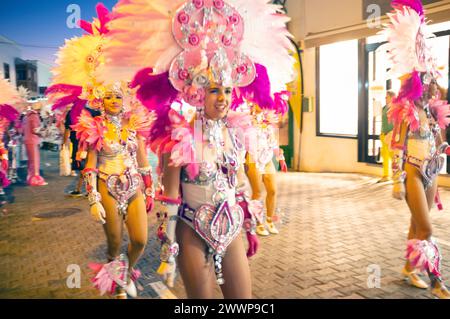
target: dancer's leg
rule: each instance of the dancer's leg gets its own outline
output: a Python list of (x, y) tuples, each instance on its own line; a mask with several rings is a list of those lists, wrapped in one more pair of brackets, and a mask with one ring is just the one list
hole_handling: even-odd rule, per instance
[(248, 299), (252, 298), (251, 275), (243, 241), (241, 236), (238, 236), (229, 246), (223, 260), (223, 272), (225, 281), (225, 285), (220, 286), (225, 299)]
[(202, 239), (196, 234), (194, 230), (187, 225), (182, 221), (178, 221), (176, 232), (177, 241), (180, 247), (180, 251), (177, 260), (181, 276), (186, 289), (187, 297), (193, 299), (209, 299), (213, 298), (213, 292), (215, 285), (215, 272), (212, 264), (206, 260), (206, 245)]

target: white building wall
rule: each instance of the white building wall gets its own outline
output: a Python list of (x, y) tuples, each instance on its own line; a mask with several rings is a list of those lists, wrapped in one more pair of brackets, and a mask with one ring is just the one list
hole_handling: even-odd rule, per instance
[(10, 40), (0, 35), (0, 69), (1, 73), (4, 73), (4, 63), (9, 64), (10, 74), (10, 81), (16, 86), (15, 57), (21, 57), (21, 52), (20, 47)]

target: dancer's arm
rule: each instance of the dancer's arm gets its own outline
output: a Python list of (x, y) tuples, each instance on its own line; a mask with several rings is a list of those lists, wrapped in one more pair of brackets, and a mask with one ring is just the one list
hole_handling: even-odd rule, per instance
[(84, 180), (86, 184), (86, 188), (88, 195), (88, 199), (90, 206), (90, 211), (91, 215), (95, 220), (104, 224), (106, 223), (106, 214), (103, 206), (101, 203), (102, 198), (100, 194), (97, 189), (97, 177), (98, 173), (97, 166), (97, 151), (93, 149), (89, 150), (85, 168), (82, 172)]
[(281, 171), (285, 173), (288, 171), (287, 165), (285, 161), (284, 152), (278, 145), (277, 147), (274, 151), (274, 154), (278, 162), (279, 162)]
[(406, 149), (406, 142), (408, 131), (408, 127), (407, 123), (403, 122), (400, 126), (395, 126), (392, 137), (391, 146), (394, 155), (393, 156), (392, 168), (393, 172), (393, 197), (400, 200), (404, 200), (406, 192), (404, 184), (406, 177), (406, 173), (404, 170), (404, 157)]
[(178, 212), (181, 201), (179, 197), (180, 177), (181, 168), (172, 166), (170, 164), (170, 153), (163, 156), (163, 164), (162, 189), (161, 194), (156, 195), (156, 214), (160, 223), (157, 234), (159, 239), (161, 240), (161, 246), (160, 257), (161, 263), (157, 271), (159, 274), (163, 275), (169, 287), (173, 287), (176, 271), (176, 257), (178, 254), (179, 248), (175, 234)]
[(144, 185), (144, 193), (146, 204), (146, 208), (148, 214), (152, 211), (154, 203), (154, 190), (152, 178), (152, 168), (148, 162), (146, 145), (144, 137), (138, 135), (137, 138), (138, 147), (137, 152), (137, 158), (138, 170), (141, 175)]
[(244, 228), (246, 232), (248, 243), (247, 257), (251, 257), (256, 254), (259, 247), (259, 240), (256, 234), (257, 216), (261, 209), (262, 211), (262, 204), (258, 201), (250, 201), (249, 197), (245, 192), (247, 185), (247, 179), (243, 165), (242, 164), (237, 174), (238, 180), (238, 185), (236, 189), (236, 201), (241, 207), (244, 213)]

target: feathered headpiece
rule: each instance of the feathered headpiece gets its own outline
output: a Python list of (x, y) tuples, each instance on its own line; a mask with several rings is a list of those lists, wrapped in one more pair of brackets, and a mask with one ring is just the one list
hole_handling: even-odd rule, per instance
[(388, 41), (387, 47), (392, 65), (390, 72), (392, 76), (401, 76), (415, 72), (426, 73), (436, 76), (437, 72), (435, 58), (432, 53), (430, 44), (428, 39), (435, 37), (430, 31), (425, 20), (423, 8), (420, 0), (393, 0), (392, 4), (394, 11), (388, 14), (390, 22), (381, 33), (387, 37)]
[(427, 88), (432, 79), (440, 75), (437, 70), (436, 60), (433, 54), (429, 39), (434, 37), (427, 25), (421, 0), (392, 0), (391, 4), (395, 11), (388, 13), (390, 22), (381, 33), (387, 37), (388, 41), (387, 48), (390, 60), (392, 64), (389, 73), (391, 77), (401, 78), (402, 84), (399, 94), (393, 101), (393, 105), (389, 112), (389, 117), (392, 122), (399, 124), (406, 119), (412, 131), (418, 130), (419, 122), (415, 109), (414, 101), (422, 97), (424, 88)]
[(2, 117), (9, 121), (15, 121), (19, 115), (19, 113), (16, 107), (20, 107), (20, 105), (26, 102), (19, 92), (8, 80), (4, 79), (3, 75), (4, 74), (0, 73), (0, 118)]
[[(9, 80), (5, 79), (2, 73), (0, 71), (0, 105), (6, 104), (15, 106), (14, 105), (22, 103), (26, 101), (25, 97), (21, 95), (20, 91), (13, 86)], [(19, 89), (22, 91), (23, 93), (23, 89)]]
[[(113, 10), (113, 19), (109, 25), (110, 31), (107, 37), (111, 39), (105, 46), (104, 52), (108, 70), (99, 69), (100, 77), (102, 81), (130, 80), (137, 72), (140, 81), (133, 81), (136, 86), (146, 85), (148, 90), (150, 83), (166, 85), (165, 78), (185, 101), (193, 105), (202, 106), (204, 98), (204, 89), (211, 81), (237, 87), (244, 87), (250, 85), (258, 75), (257, 63), (264, 66), (270, 81), (269, 95), (285, 90), (285, 86), (293, 77), (293, 59), (288, 52), (292, 47), (286, 27), (289, 18), (280, 12), (280, 6), (269, 4), (269, 0), (171, 0), (121, 0)], [(139, 72), (143, 65), (151, 67), (154, 74)], [(169, 102), (173, 96), (173, 90), (167, 90), (167, 98), (161, 97), (163, 101)], [(148, 79), (154, 76), (158, 77), (158, 82)], [(137, 96), (145, 94), (141, 89)], [(160, 91), (155, 86), (152, 91)]]
[(100, 2), (96, 7), (98, 18), (91, 23), (81, 20), (79, 25), (88, 33), (80, 37), (75, 37), (66, 41), (65, 45), (58, 51), (56, 63), (58, 65), (52, 70), (53, 76), (52, 85), (46, 92), (53, 104), (53, 110), (72, 105), (71, 112), (72, 121), (80, 115), (81, 111), (88, 101), (91, 107), (97, 108), (101, 105), (103, 96), (106, 90), (102, 83), (97, 80), (94, 72), (98, 67), (104, 63), (102, 52), (105, 41), (105, 35), (108, 31), (107, 24), (111, 19), (108, 9)]

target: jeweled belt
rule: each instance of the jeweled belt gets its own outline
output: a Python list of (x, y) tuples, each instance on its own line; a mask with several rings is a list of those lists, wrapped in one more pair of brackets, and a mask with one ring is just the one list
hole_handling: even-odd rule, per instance
[(118, 203), (118, 209), (120, 214), (125, 216), (127, 213), (128, 203), (129, 199), (133, 197), (138, 189), (141, 185), (141, 178), (140, 174), (136, 171), (132, 171), (128, 169), (121, 174), (112, 174), (108, 175), (102, 172), (99, 172), (99, 176), (104, 180), (105, 180), (108, 191), (116, 200)]
[(440, 154), (436, 153), (434, 155), (428, 158), (422, 160), (412, 156), (407, 156), (407, 162), (412, 165), (418, 168), (423, 178), (424, 185), (427, 190), (432, 184), (435, 177), (439, 174), (443, 167), (445, 159)]
[(179, 216), (191, 222), (194, 229), (197, 233), (207, 244), (209, 248), (209, 254), (213, 255), (216, 275), (218, 284), (222, 285), (224, 282), (222, 271), (222, 260), (225, 254), (227, 248), (240, 233), (243, 223), (244, 216), (240, 205), (229, 206), (228, 201), (224, 201), (216, 207), (209, 204), (202, 205), (199, 209), (195, 210), (184, 204), (180, 207)]

